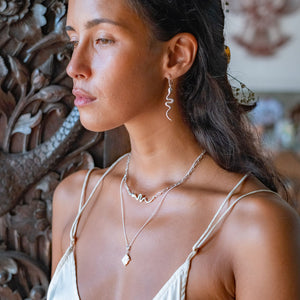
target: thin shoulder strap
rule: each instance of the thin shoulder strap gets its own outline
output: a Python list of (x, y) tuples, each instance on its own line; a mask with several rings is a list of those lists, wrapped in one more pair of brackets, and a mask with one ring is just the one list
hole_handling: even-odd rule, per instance
[(223, 214), (221, 214), (221, 211), (225, 205), (229, 200), (232, 196), (236, 190), (248, 176), (248, 174), (247, 173), (233, 189), (228, 195), (223, 202), (216, 213), (204, 232), (199, 239), (194, 245), (192, 249), (192, 251), (188, 257), (188, 260), (190, 260), (196, 255), (198, 251), (204, 244), (212, 234), (215, 230), (216, 228), (224, 219), (230, 212), (237, 203), (244, 198), (248, 196), (262, 192), (268, 192), (277, 195), (279, 194), (275, 192), (270, 190), (264, 189), (256, 190), (245, 194), (239, 197), (225, 210)]
[(71, 245), (75, 245), (75, 238), (78, 226), (79, 221), (82, 214), (82, 213), (94, 195), (98, 187), (103, 180), (106, 176), (124, 157), (128, 155), (128, 153), (127, 153), (115, 161), (103, 174), (96, 183), (93, 189), (84, 204), (84, 199), (86, 198), (86, 194), (87, 184), (90, 176), (92, 172), (95, 168), (90, 169), (87, 173), (84, 180), (82, 189), (81, 194), (79, 208), (77, 215), (72, 225), (70, 233), (70, 239)]

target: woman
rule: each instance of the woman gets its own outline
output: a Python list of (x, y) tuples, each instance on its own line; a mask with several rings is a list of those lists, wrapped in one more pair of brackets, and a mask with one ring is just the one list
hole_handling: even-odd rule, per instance
[(56, 190), (54, 198), (53, 221), (53, 277), (47, 299), (252, 299), (270, 299), (283, 300), (300, 299), (300, 221), (294, 210), (275, 193), (280, 186), (275, 173), (269, 169), (255, 147), (251, 136), (245, 128), (244, 110), (233, 97), (227, 78), (227, 58), (224, 52), (223, 24), (224, 18), (221, 1), (183, 0), (70, 0), (66, 29), (75, 50), (67, 70), (74, 82), (75, 105), (79, 108), (81, 123), (91, 131), (103, 131), (125, 124), (130, 136), (131, 154), (121, 158), (108, 170), (81, 171), (65, 179)]

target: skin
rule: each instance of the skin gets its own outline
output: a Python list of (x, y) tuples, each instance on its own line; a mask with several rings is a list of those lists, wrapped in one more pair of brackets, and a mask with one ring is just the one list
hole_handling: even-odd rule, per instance
[[(173, 79), (175, 88), (179, 77), (186, 73), (194, 61), (197, 45), (194, 36), (184, 33), (179, 34), (167, 42), (158, 42), (151, 34), (149, 27), (121, 0), (70, 0), (67, 24), (68, 33), (75, 46), (74, 52), (67, 71), (74, 81), (74, 93), (94, 100), (79, 107), (81, 122), (87, 128), (94, 131), (102, 131), (125, 124), (130, 136), (132, 151), (128, 183), (133, 190), (142, 192), (149, 196), (181, 179), (190, 167), (193, 161), (202, 151), (184, 120), (175, 92), (170, 121), (166, 118), (164, 102), (168, 87), (167, 78)], [(207, 154), (187, 182), (170, 192), (156, 216), (137, 238), (131, 251), (132, 262), (125, 268), (120, 261), (126, 252), (121, 219), (119, 189), (127, 159), (122, 160), (104, 180), (81, 217), (78, 229), (75, 255), (77, 265), (78, 289), (81, 299), (152, 299), (179, 266), (183, 263), (224, 199), (243, 175), (227, 172), (220, 167)], [(300, 299), (300, 222), (296, 212), (277, 196), (269, 193), (260, 193), (248, 197), (239, 202), (217, 232), (193, 259), (187, 287), (187, 299), (202, 299), (281, 300)], [(81, 189), (86, 171), (80, 171), (65, 179), (55, 191), (53, 206), (53, 272), (70, 243), (69, 233), (78, 210)], [(148, 205), (138, 203), (130, 197), (123, 188), (126, 218), (126, 229), (130, 240), (157, 206), (157, 200)], [(234, 194), (231, 201), (245, 193), (265, 187), (258, 180), (250, 177)], [(92, 173), (87, 189), (88, 195), (105, 170), (97, 170)], [(106, 19), (105, 23), (89, 22), (96, 19)], [(122, 25), (114, 25), (111, 21)]]

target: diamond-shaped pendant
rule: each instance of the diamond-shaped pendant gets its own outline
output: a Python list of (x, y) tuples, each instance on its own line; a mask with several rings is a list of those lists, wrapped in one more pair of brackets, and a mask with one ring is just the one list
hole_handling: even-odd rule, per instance
[(122, 262), (124, 266), (126, 266), (130, 263), (131, 259), (129, 255), (130, 254), (126, 254), (122, 259)]

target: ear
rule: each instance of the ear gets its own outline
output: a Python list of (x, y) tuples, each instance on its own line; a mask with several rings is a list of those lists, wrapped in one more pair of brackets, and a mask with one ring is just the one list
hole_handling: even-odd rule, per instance
[(183, 75), (190, 69), (194, 62), (197, 52), (198, 48), (198, 44), (196, 38), (192, 34), (188, 33), (179, 33), (166, 43), (167, 48), (166, 53), (164, 59), (164, 74), (166, 78), (172, 78), (173, 80)]

